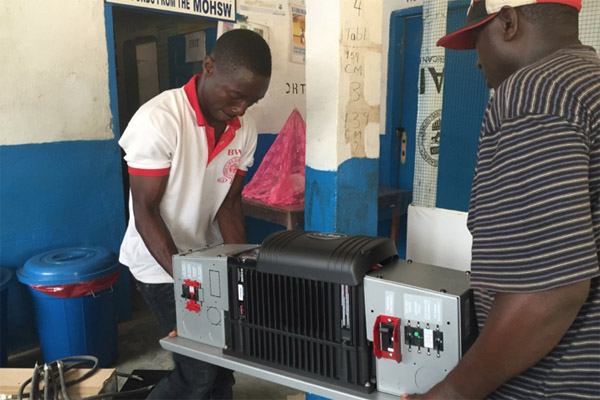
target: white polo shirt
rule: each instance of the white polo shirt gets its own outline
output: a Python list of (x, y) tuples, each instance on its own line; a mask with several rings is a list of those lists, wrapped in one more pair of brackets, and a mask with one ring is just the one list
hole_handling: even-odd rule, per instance
[[(199, 106), (196, 91), (196, 83), (201, 75), (195, 75), (184, 87), (163, 92), (140, 107), (129, 123), (119, 142), (124, 151), (130, 174), (150, 176), (169, 176), (167, 186), (160, 205), (160, 212), (170, 232), (179, 251), (185, 251), (223, 242), (216, 218), (216, 214), (230, 188), (236, 174), (244, 174), (252, 164), (257, 142), (257, 134), (254, 122), (246, 116), (230, 121), (216, 146), (213, 129), (207, 125)], [(133, 276), (143, 283), (170, 283), (174, 280), (167, 274), (150, 253), (136, 229), (130, 193), (129, 209), (130, 219), (120, 250), (120, 262), (129, 267)]]

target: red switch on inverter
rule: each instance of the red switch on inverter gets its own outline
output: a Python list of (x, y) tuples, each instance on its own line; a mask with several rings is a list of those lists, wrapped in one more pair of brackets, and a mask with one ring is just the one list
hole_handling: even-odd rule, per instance
[(194, 300), (189, 300), (186, 302), (186, 306), (185, 308), (190, 311), (192, 311), (198, 313), (201, 309), (200, 303), (199, 303)]
[(198, 288), (200, 287), (200, 283), (198, 281), (187, 279), (185, 279), (184, 282), (184, 284), (191, 287)]
[(388, 316), (380, 315), (376, 318), (373, 328), (373, 350), (374, 354), (378, 359), (383, 358), (394, 360), (399, 364), (402, 360), (400, 341), (400, 318)]

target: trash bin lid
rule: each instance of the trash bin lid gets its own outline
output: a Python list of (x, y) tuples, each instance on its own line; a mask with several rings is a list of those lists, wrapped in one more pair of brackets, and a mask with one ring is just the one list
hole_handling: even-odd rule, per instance
[(12, 272), (7, 268), (0, 268), (0, 291), (5, 290), (8, 286), (8, 284), (12, 276)]
[(17, 271), (18, 280), (23, 283), (31, 285), (59, 285), (83, 282), (97, 279), (115, 272), (120, 266), (116, 255), (108, 250), (100, 247), (73, 247), (48, 251), (32, 257)]

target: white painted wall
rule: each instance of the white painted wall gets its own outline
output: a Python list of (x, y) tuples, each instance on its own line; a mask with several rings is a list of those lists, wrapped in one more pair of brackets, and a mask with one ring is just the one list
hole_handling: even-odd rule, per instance
[(339, 56), (340, 70), (340, 80), (338, 126), (339, 163), (351, 158), (379, 158), (380, 106), (380, 81), (382, 54), (381, 50), (382, 38), (381, 22), (382, 4), (380, 0), (372, 0), (357, 2), (353, 0), (341, 0), (340, 5), (341, 22), (340, 31), (340, 52)]
[(291, 62), (291, 51), (292, 25), (291, 12), (288, 2), (284, 1), (285, 15), (278, 15), (246, 10), (240, 10), (240, 5), (244, 4), (244, 0), (238, 0), (238, 12), (248, 18), (248, 22), (265, 26), (269, 28), (269, 44), (272, 55), (272, 74), (269, 88), (265, 97), (257, 104), (247, 111), (255, 119), (259, 133), (278, 133), (294, 108), (298, 110), (306, 121), (306, 89), (305, 64)]
[(109, 104), (107, 52), (104, 17), (104, 1), (92, 0), (75, 2), (67, 0), (31, 1), (15, 3), (0, 8), (0, 51), (1, 56), (0, 93), (0, 119), (2, 126), (0, 145), (7, 145), (61, 141), (108, 139), (113, 137)]
[[(104, 2), (100, 0), (77, 2), (66, 0), (56, 0), (52, 2), (24, 2), (0, 8), (0, 48), (2, 72), (0, 76), (0, 116), (3, 126), (0, 145), (8, 145), (78, 140), (100, 140), (113, 138), (109, 99), (107, 51), (104, 15)], [(273, 55), (273, 75), (268, 95), (251, 110), (261, 133), (278, 133), (295, 106), (306, 117), (305, 84), (305, 65), (290, 62), (291, 18), (288, 11), (285, 16), (245, 12), (249, 19), (270, 26), (270, 43)]]
[[(382, 32), (381, 28), (382, 4), (380, 0), (366, 0), (359, 2), (352, 0), (307, 0), (307, 46), (306, 61), (307, 99), (307, 142), (306, 161), (308, 166), (316, 170), (335, 171), (339, 165), (350, 158), (377, 158), (379, 153), (381, 69), (381, 52)], [(360, 5), (360, 10), (354, 6)]]
[(335, 151), (337, 137), (340, 65), (340, 16), (339, 9), (341, 0), (306, 0), (307, 9), (306, 32), (307, 47), (306, 52), (307, 116), (306, 127), (306, 164), (313, 169), (335, 171), (339, 164)]

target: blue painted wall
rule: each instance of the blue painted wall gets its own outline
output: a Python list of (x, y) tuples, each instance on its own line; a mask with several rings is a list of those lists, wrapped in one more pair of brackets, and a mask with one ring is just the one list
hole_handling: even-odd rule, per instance
[[(120, 151), (115, 140), (102, 141), (81, 141), (5, 146), (0, 146), (0, 265), (15, 270), (22, 265), (31, 257), (43, 251), (70, 246), (97, 245), (118, 253), (125, 226), (121, 173)], [(31, 300), (25, 287), (14, 279), (9, 287), (8, 318), (10, 322), (8, 333), (8, 354), (36, 346), (37, 336), (34, 326)], [(121, 294), (127, 296), (125, 304), (129, 304), (128, 274), (124, 274), (120, 282)]]
[[(489, 90), (486, 85), (482, 72), (476, 68), (477, 54), (475, 50), (459, 51), (445, 50), (444, 90), (442, 124), (442, 133), (440, 141), (440, 148), (437, 189), (436, 207), (467, 212), (469, 205), (472, 181), (474, 174), (479, 136), (483, 116), (489, 97)], [(463, 26), (469, 1), (460, 1), (448, 9), (447, 32), (452, 32)]]
[(354, 235), (362, 235), (377, 236), (378, 202), (379, 159), (363, 158), (351, 158), (338, 166), (338, 187), (337, 202), (338, 218), (336, 231)]
[(325, 171), (317, 170), (307, 166), (305, 170), (305, 187), (306, 191), (305, 198), (305, 224), (307, 230), (325, 232), (336, 232), (336, 223), (338, 210), (336, 208), (338, 192), (337, 189), (337, 171)]
[(307, 230), (326, 232), (336, 232), (354, 235), (377, 236), (377, 193), (379, 174), (379, 159), (353, 158), (344, 162), (338, 166), (338, 171), (321, 171), (306, 166), (306, 182), (305, 221)]

